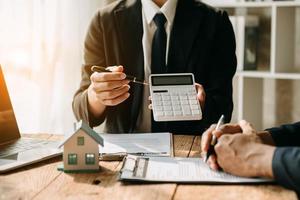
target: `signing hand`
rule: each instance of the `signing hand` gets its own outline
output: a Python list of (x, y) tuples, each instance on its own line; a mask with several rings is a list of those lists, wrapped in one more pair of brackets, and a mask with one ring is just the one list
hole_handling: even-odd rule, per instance
[[(201, 140), (201, 153), (203, 158), (205, 158), (210, 145), (211, 139), (212, 141), (212, 136), (214, 135), (217, 137), (215, 138), (219, 138), (224, 134), (230, 134), (241, 133), (242, 131), (239, 125), (240, 124), (225, 124), (221, 126), (220, 126), (218, 130), (215, 130), (216, 126), (216, 124), (213, 124), (213, 125), (203, 133)], [(219, 164), (218, 166), (216, 155), (212, 154), (214, 155), (209, 156), (208, 160), (207, 161), (208, 165), (214, 170), (218, 170), (219, 168)]]
[(242, 130), (242, 133), (234, 134), (225, 134), (220, 137), (215, 147), (217, 162), (224, 171), (234, 175), (240, 176), (251, 177), (264, 177), (273, 178), (272, 165), (272, 160), (275, 148), (275, 147), (269, 145), (265, 145), (261, 139), (257, 134), (256, 130), (251, 126), (251, 124), (243, 120), (239, 124)]
[[(238, 124), (225, 124), (220, 127), (219, 130), (215, 130), (216, 125), (211, 125), (211, 127), (204, 132), (201, 139), (201, 153), (203, 158), (205, 157), (212, 139), (212, 135), (215, 135), (218, 139), (223, 135), (228, 134), (247, 133), (242, 130), (240, 124), (249, 124), (249, 123), (243, 120)], [(272, 138), (270, 133), (266, 131), (259, 131), (261, 132), (256, 132), (256, 134), (260, 139), (260, 141), (264, 144), (270, 145), (274, 146), (274, 142)], [(210, 168), (214, 170), (218, 170), (220, 167), (218, 164), (216, 155), (211, 155), (208, 159), (207, 163), (210, 167)]]

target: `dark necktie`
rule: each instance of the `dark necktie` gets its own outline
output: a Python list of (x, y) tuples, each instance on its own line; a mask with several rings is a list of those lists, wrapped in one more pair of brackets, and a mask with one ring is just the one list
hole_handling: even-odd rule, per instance
[(165, 28), (166, 19), (163, 13), (157, 13), (153, 19), (154, 22), (157, 28), (154, 35), (152, 45), (151, 64), (151, 68), (152, 74), (163, 73), (167, 72), (166, 71), (166, 52), (167, 36)]
[[(166, 73), (167, 72), (166, 65), (166, 54), (167, 36), (165, 28), (166, 19), (163, 13), (157, 13), (154, 18), (153, 20), (157, 28), (154, 35), (152, 44), (151, 65), (151, 73), (154, 74)], [(152, 132), (161, 132), (166, 131), (166, 123), (164, 122), (155, 122), (153, 118), (153, 112), (151, 112), (151, 126)]]

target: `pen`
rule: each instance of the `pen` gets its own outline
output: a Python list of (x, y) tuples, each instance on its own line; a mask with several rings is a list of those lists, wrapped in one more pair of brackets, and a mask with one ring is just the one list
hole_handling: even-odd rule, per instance
[[(124, 78), (134, 83), (142, 84), (144, 85), (148, 85), (148, 83), (147, 83), (143, 80), (137, 78), (137, 77), (131, 75), (127, 75), (126, 73), (126, 78)], [(104, 67), (98, 66), (92, 66), (91, 70), (94, 72), (113, 72)]]
[[(214, 147), (217, 142), (217, 139), (215, 135), (213, 133), (212, 138), (208, 151), (206, 155), (205, 161), (206, 163), (210, 155), (212, 155), (214, 152)], [(224, 115), (221, 115), (220, 119), (219, 119), (216, 127), (215, 130), (218, 130), (220, 127), (224, 122)]]

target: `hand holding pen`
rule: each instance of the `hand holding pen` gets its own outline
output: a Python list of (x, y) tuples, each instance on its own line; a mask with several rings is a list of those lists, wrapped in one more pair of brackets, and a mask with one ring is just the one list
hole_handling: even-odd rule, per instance
[[(215, 155), (214, 148), (215, 144), (216, 146), (217, 140), (217, 136), (212, 132), (217, 131), (221, 128), (220, 127), (224, 124), (224, 115), (222, 115), (218, 121), (217, 125), (214, 127), (212, 127), (207, 131), (203, 134), (202, 139), (202, 151), (206, 152), (204, 159), (204, 160), (206, 163), (211, 155), (215, 160), (215, 158), (214, 153)], [(211, 138), (209, 141), (208, 134), (209, 132), (209, 137)]]
[[(97, 66), (92, 66), (91, 69), (91, 71), (96, 72), (113, 72), (112, 70), (115, 66), (106, 67), (105, 69), (105, 67)], [(125, 79), (130, 81), (134, 83), (146, 85), (148, 85), (148, 83), (147, 83), (143, 80), (131, 75), (126, 74), (125, 73), (126, 77)]]
[(131, 81), (126, 79), (126, 75), (123, 71), (123, 66), (114, 66), (116, 67), (111, 67), (109, 71), (101, 73), (95, 72), (90, 76), (90, 84), (87, 90), (89, 110), (94, 116), (100, 117), (104, 112), (107, 106), (115, 106), (123, 102), (130, 97), (129, 88), (130, 90), (129, 82)]

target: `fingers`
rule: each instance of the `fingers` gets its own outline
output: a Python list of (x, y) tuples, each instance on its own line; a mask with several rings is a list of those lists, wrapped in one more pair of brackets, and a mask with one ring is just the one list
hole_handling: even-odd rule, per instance
[(105, 69), (113, 72), (123, 72), (124, 69), (122, 65), (118, 66), (110, 66)]
[(211, 155), (208, 159), (207, 163), (211, 169), (215, 170), (216, 172), (219, 168), (219, 166), (217, 162), (217, 158), (216, 155), (212, 154), (214, 155)]
[(218, 129), (220, 130), (215, 130), (216, 126), (214, 123), (213, 125), (203, 133), (201, 140), (201, 148), (202, 152), (206, 153), (208, 149), (212, 138), (212, 135), (214, 135), (218, 138), (219, 138), (224, 134), (228, 134), (241, 133), (242, 131), (239, 125), (237, 124), (227, 124), (223, 125)]
[[(215, 130), (216, 126), (214, 123), (213, 125), (203, 133), (201, 140), (201, 153), (203, 157), (205, 157), (210, 146), (210, 145), (212, 138), (213, 134), (214, 135), (218, 138), (222, 138), (226, 136), (225, 134), (231, 134), (240, 133), (242, 132), (241, 128), (239, 124), (225, 124), (221, 126), (218, 130)], [(219, 169), (219, 165), (217, 163), (216, 155), (211, 155), (208, 159), (207, 163), (208, 163), (211, 168), (215, 170)]]
[(110, 90), (108, 90), (99, 92), (95, 92), (95, 91), (96, 90), (91, 87), (89, 87), (88, 91), (89, 97), (89, 101), (90, 105), (95, 106), (99, 105), (99, 102), (101, 105), (110, 106), (114, 106), (119, 104), (126, 100), (130, 95), (129, 92), (130, 86), (128, 85), (121, 85), (123, 86)]
[(231, 124), (227, 123), (229, 124), (225, 124), (220, 127), (219, 130), (224, 133), (228, 133), (232, 134), (237, 133), (241, 133), (242, 131), (242, 130), (239, 124)]
[(125, 79), (127, 75), (122, 71), (124, 70), (123, 66), (112, 66), (105, 69), (112, 72), (95, 72), (90, 76), (91, 83), (88, 90), (89, 98), (89, 104), (93, 107), (99, 107), (99, 105), (110, 106), (114, 106), (119, 104), (126, 100), (130, 96), (129, 92), (130, 86), (128, 85), (130, 81)]
[(252, 124), (244, 120), (241, 120), (239, 123), (239, 124), (241, 128), (243, 133), (246, 134), (255, 134), (256, 132), (257, 131), (253, 128)]
[(117, 97), (118, 98), (106, 100), (103, 100), (103, 103), (108, 106), (114, 106), (119, 104), (126, 100), (130, 95), (129, 93), (126, 93), (122, 95)]
[(206, 94), (204, 89), (203, 86), (197, 83), (195, 84), (197, 92), (197, 97), (200, 103), (200, 105), (203, 111), (205, 104)]
[(114, 99), (128, 92), (130, 88), (130, 86), (129, 85), (125, 85), (121, 87), (116, 89), (102, 92), (98, 94), (97, 95), (97, 96), (99, 99), (108, 100)]
[(215, 138), (220, 138), (224, 133), (225, 135), (225, 133), (219, 130), (213, 130), (212, 135), (215, 135), (217, 137)]
[(201, 153), (202, 151), (205, 155), (206, 154), (209, 148), (211, 139), (212, 139), (212, 134), (214, 133), (212, 133), (215, 129), (216, 125), (214, 124), (212, 125), (211, 125), (209, 129), (208, 129), (202, 134), (201, 143)]
[(148, 99), (150, 102), (149, 106), (148, 104), (148, 109), (151, 110), (152, 110), (152, 102), (151, 104), (152, 100), (152, 97), (150, 96), (149, 95)]
[(93, 82), (91, 83), (92, 87), (95, 92), (100, 93), (98, 92), (108, 91), (119, 88), (125, 85), (130, 86), (128, 85), (130, 81), (126, 80), (121, 80), (123, 81), (116, 81), (100, 82)]
[(95, 72), (91, 75), (90, 80), (93, 82), (101, 82), (116, 81), (120, 81), (125, 79), (126, 77), (127, 76), (123, 73), (121, 72), (112, 72), (114, 73), (107, 72), (97, 73), (99, 72)]

